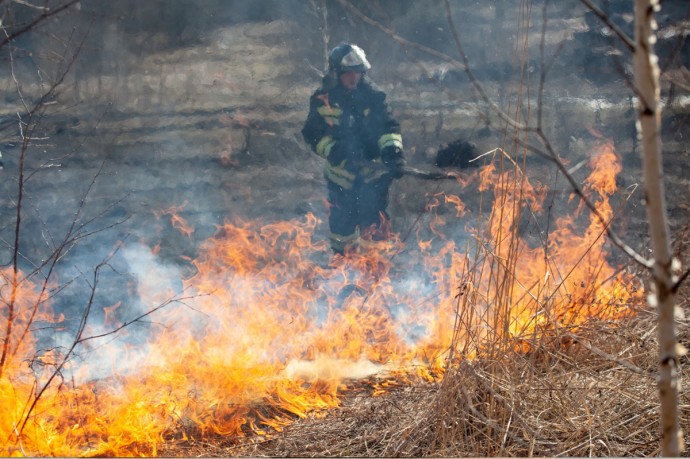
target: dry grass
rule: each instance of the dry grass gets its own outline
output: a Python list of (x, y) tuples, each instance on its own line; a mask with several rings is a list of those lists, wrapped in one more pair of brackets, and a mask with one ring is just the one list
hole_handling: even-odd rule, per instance
[[(657, 368), (656, 315), (641, 304), (636, 315), (611, 324), (593, 320), (583, 325), (575, 332), (546, 334), (528, 351), (521, 350), (494, 352), (470, 362), (465, 360), (451, 366), (439, 384), (420, 382), (392, 388), (387, 395), (375, 397), (371, 395), (374, 379), (357, 382), (344, 394), (341, 407), (330, 412), (295, 421), (281, 432), (261, 437), (206, 439), (205, 443), (190, 441), (167, 445), (158, 453), (165, 456), (307, 457), (438, 457), (517, 456), (659, 456), (658, 394), (655, 380)], [(686, 433), (690, 430), (687, 414), (690, 404), (690, 393), (681, 389), (681, 426)], [(679, 341), (690, 348), (690, 328), (686, 319), (679, 319)], [(686, 284), (679, 292), (679, 306), (685, 310), (690, 289)], [(683, 368), (682, 380), (688, 380), (687, 370)]]
[[(456, 357), (439, 383), (418, 382), (395, 386), (384, 396), (371, 396), (375, 379), (356, 382), (344, 393), (342, 406), (330, 412), (295, 421), (281, 432), (261, 437), (206, 439), (205, 443), (190, 441), (167, 445), (158, 453), (165, 456), (364, 457), (593, 456), (658, 456), (660, 435), (658, 393), (656, 382), (658, 359), (656, 316), (638, 296), (631, 316), (610, 322), (593, 317), (573, 327), (554, 321), (547, 324), (528, 344), (495, 331), (510, 321), (510, 306), (497, 302), (509, 295), (495, 295), (493, 309), (498, 312), (479, 317), (460, 312), (456, 330), (464, 337), (453, 344), (457, 356), (465, 356), (468, 349), (480, 350), (473, 359)], [(686, 249), (690, 233), (690, 226), (676, 232), (676, 251), (686, 267), (690, 259)], [(498, 269), (494, 265), (485, 270), (496, 287), (503, 287), (512, 276), (510, 269)], [(690, 408), (690, 394), (681, 387), (680, 396), (681, 427), (685, 433), (690, 430), (687, 413)], [(690, 348), (690, 327), (686, 318), (678, 318), (678, 339)], [(678, 293), (679, 310), (687, 309), (690, 287), (685, 283)], [(686, 357), (682, 357), (680, 380), (687, 380)], [(469, 295), (465, 295), (458, 310), (466, 312)], [(502, 258), (501, 268), (513, 266), (511, 257)], [(538, 298), (539, 308), (549, 307)], [(479, 333), (481, 327), (490, 329), (489, 333)], [(473, 277), (473, 285), (480, 285), (479, 278)], [(517, 228), (508, 238), (517, 238)], [(481, 305), (470, 304), (477, 312)]]
[(403, 443), (405, 438), (418, 430), (415, 426), (426, 421), (426, 408), (432, 405), (439, 389), (437, 385), (420, 382), (416, 385), (396, 387), (384, 396), (371, 396), (371, 390), (374, 380), (361, 381), (344, 395), (342, 405), (335, 410), (303, 419), (297, 419), (281, 432), (273, 433), (265, 437), (251, 436), (242, 439), (217, 437), (203, 442), (187, 441), (168, 445), (158, 453), (163, 456), (196, 457), (346, 457), (381, 457), (390, 456), (391, 448)]
[(438, 396), (436, 409), (429, 413), (429, 426), (435, 432), (428, 448), (415, 451), (419, 455), (486, 456), (626, 456), (655, 455), (658, 441), (656, 389), (654, 377), (656, 367), (652, 320), (634, 320), (614, 330), (607, 327), (593, 327), (580, 333), (546, 341), (532, 352), (522, 355), (517, 353), (492, 360), (460, 365), (447, 375)]
[[(368, 388), (371, 381), (358, 383), (357, 388), (345, 394), (342, 406), (326, 415), (297, 420), (281, 432), (262, 437), (208, 439), (168, 445), (158, 453), (165, 456), (246, 457), (368, 457), (586, 456), (655, 456), (659, 454), (658, 404), (655, 377), (657, 364), (654, 316), (645, 314), (622, 322), (614, 329), (605, 324), (593, 325), (575, 335), (546, 340), (531, 353), (515, 353), (492, 359), (460, 364), (448, 371), (440, 385), (420, 383), (394, 389), (385, 396), (372, 397)], [(686, 414), (690, 401), (687, 392), (681, 392), (681, 411)], [(686, 418), (682, 418), (684, 432), (690, 429)], [(685, 327), (682, 339), (686, 341), (689, 336)]]

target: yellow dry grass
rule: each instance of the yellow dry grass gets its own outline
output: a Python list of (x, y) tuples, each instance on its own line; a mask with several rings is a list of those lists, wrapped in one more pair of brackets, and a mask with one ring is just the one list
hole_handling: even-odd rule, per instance
[[(484, 351), (474, 359), (458, 359), (449, 366), (442, 380), (434, 383), (418, 380), (408, 384), (394, 384), (384, 396), (372, 396), (373, 384), (382, 382), (375, 376), (351, 385), (338, 409), (295, 421), (282, 431), (261, 437), (205, 439), (204, 443), (192, 441), (165, 445), (159, 454), (166, 456), (305, 457), (368, 457), (591, 456), (659, 456), (659, 408), (656, 378), (658, 363), (656, 314), (642, 301), (632, 307), (637, 313), (613, 323), (595, 319), (582, 322), (575, 328), (545, 331), (527, 347), (506, 345), (506, 337), (494, 334), (492, 345), (482, 344)], [(680, 398), (681, 426), (684, 432), (690, 430), (687, 414), (690, 404), (689, 392), (681, 387)], [(679, 316), (678, 335), (680, 343), (690, 347), (690, 322)], [(677, 231), (676, 253), (683, 257), (690, 230)], [(690, 287), (684, 284), (678, 293), (679, 311), (686, 310)], [(686, 357), (681, 360), (681, 381), (687, 380)], [(685, 254), (684, 267), (690, 257)]]
[[(307, 457), (370, 457), (585, 456), (655, 456), (659, 455), (658, 400), (655, 379), (657, 362), (654, 314), (643, 313), (635, 318), (627, 319), (614, 330), (604, 324), (590, 324), (576, 335), (543, 340), (539, 347), (528, 353), (512, 353), (460, 364), (450, 369), (439, 384), (423, 382), (395, 389), (383, 396), (373, 397), (366, 381), (344, 396), (343, 406), (325, 415), (297, 420), (280, 433), (244, 439), (216, 438), (168, 445), (159, 453), (164, 456)], [(687, 391), (681, 391), (681, 412), (686, 414), (690, 403)], [(690, 428), (685, 415), (681, 421), (685, 432)], [(688, 341), (687, 327), (680, 340)]]

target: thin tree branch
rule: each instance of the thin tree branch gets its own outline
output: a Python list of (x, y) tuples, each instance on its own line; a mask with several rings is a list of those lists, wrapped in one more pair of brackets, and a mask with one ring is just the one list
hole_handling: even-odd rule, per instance
[[(22, 145), (19, 159), (17, 187), (18, 191), (12, 260), (13, 278), (2, 349), (0, 356), (0, 377), (2, 377), (7, 360), (11, 353), (11, 341), (16, 311), (17, 291), (19, 283), (19, 253), (23, 206), (26, 179), (25, 174), (27, 153), (33, 138), (32, 133), (38, 124), (34, 120), (35, 116), (40, 119), (42, 112), (46, 107), (45, 102), (63, 82), (75, 61), (77, 56), (83, 45), (86, 38), (86, 33), (76, 51), (69, 60), (63, 59), (68, 63), (57, 79), (41, 97), (32, 109), (27, 107), (12, 66), (12, 73), (17, 89), (28, 115), (28, 120), (24, 124), (19, 114), (19, 127), (22, 138)], [(60, 251), (64, 250), (67, 246), (64, 242), (48, 260), (52, 259), (49, 271), (51, 274), (60, 256)], [(68, 240), (71, 236), (84, 203), (83, 198), (65, 239)], [(25, 329), (20, 338), (22, 340), (35, 317), (40, 301), (39, 297)], [(92, 181), (87, 191), (93, 186), (94, 181)], [(20, 343), (16, 344), (15, 349), (18, 349)], [(10, 56), (12, 56), (12, 49), (10, 45)], [(42, 294), (46, 287), (44, 282)]]
[(105, 337), (115, 334), (127, 327), (135, 323), (140, 322), (145, 318), (162, 309), (174, 303), (182, 303), (186, 300), (211, 295), (211, 293), (205, 293), (207, 294), (194, 295), (182, 297), (174, 296), (166, 300), (157, 306), (128, 321), (123, 322), (120, 326), (116, 327), (109, 331), (95, 335), (93, 335), (79, 339), (79, 344), (87, 341)]
[(633, 39), (632, 39), (615, 24), (610, 20), (609, 16), (605, 13), (599, 8), (590, 0), (581, 0), (582, 3), (589, 8), (592, 12), (596, 14), (599, 19), (613, 32), (617, 35), (622, 42), (630, 52), (635, 52), (635, 44)]
[[(652, 266), (652, 262), (643, 257), (627, 244), (615, 233), (596, 207), (583, 192), (578, 184), (572, 176), (551, 145), (540, 124), (535, 128), (522, 127), (522, 131), (530, 131), (536, 134), (539, 139), (545, 146), (547, 153), (542, 152), (542, 155), (552, 160), (559, 170), (564, 176), (579, 198), (584, 202), (587, 207), (600, 221), (605, 228), (607, 234), (615, 244), (634, 260), (643, 266), (648, 268)], [(454, 22), (452, 18), (449, 1), (444, 0), (446, 7), (447, 16), (452, 33), (459, 51), (463, 57), (466, 72), (475, 87), (483, 98), (488, 99), (479, 82), (471, 71), (466, 57)], [(521, 138), (514, 139), (525, 146), (527, 146)], [(496, 106), (492, 103), (487, 103), (491, 108)], [(514, 125), (519, 128), (521, 127), (518, 123), (514, 122)]]
[(543, 130), (538, 127), (532, 127), (516, 121), (497, 106), (488, 96), (472, 71), (452, 17), (449, 0), (444, 0), (447, 16), (452, 34), (461, 57), (461, 61), (454, 59), (446, 54), (420, 44), (409, 41), (399, 35), (392, 30), (364, 14), (347, 0), (338, 0), (343, 6), (365, 22), (377, 28), (386, 34), (403, 47), (410, 47), (431, 55), (462, 69), (466, 74), (484, 102), (505, 122), (511, 127), (519, 131), (535, 133), (537, 137), (544, 145), (546, 152), (528, 144), (520, 138), (515, 140), (532, 151), (554, 162), (566, 179), (576, 194), (585, 204), (588, 209), (600, 220), (612, 242), (622, 250), (636, 262), (646, 268), (650, 268), (652, 263), (637, 252), (623, 241), (613, 230), (593, 204), (583, 192), (553, 148)]
[[(29, 32), (39, 24), (47, 19), (52, 17), (73, 6), (81, 0), (69, 0), (68, 2), (57, 7), (51, 10), (46, 8), (43, 14), (34, 18), (24, 26), (17, 30), (12, 32), (6, 32), (6, 36), (0, 43), (0, 48), (1, 48), (25, 33)], [(2, 28), (6, 30), (6, 26)]]
[(689, 269), (684, 272), (672, 286), (670, 291), (674, 294), (676, 294), (684, 281), (687, 279), (690, 274), (690, 269)]
[(24, 415), (23, 420), (18, 432), (22, 433), (31, 416), (31, 414), (37, 405), (45, 391), (50, 387), (54, 379), (61, 374), (62, 370), (69, 360), (78, 344), (81, 337), (85, 329), (93, 304), (98, 283), (100, 270), (108, 262), (103, 260), (94, 270), (94, 282), (92, 286), (89, 299), (82, 315), (78, 329), (73, 342), (61, 361), (56, 367), (52, 374), (48, 378), (46, 382), (36, 394)]
[[(472, 80), (476, 81), (470, 67), (467, 59), (461, 49), (463, 61), (459, 61), (443, 53), (423, 45), (407, 40), (391, 29), (372, 19), (363, 13), (358, 9), (348, 0), (338, 0), (343, 6), (357, 16), (363, 21), (377, 28), (385, 33), (395, 41), (402, 46), (419, 50), (425, 53), (438, 58), (456, 67), (464, 70)], [(486, 94), (481, 86), (475, 86), (481, 97), (501, 118), (504, 122), (508, 123), (511, 127), (522, 130), (530, 130), (531, 128), (515, 121), (514, 119), (500, 109)]]

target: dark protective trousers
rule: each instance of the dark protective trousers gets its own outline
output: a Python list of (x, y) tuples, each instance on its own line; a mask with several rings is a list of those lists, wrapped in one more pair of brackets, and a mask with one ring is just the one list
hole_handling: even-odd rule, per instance
[(366, 183), (360, 178), (356, 179), (351, 189), (346, 189), (328, 180), (328, 192), (330, 208), (329, 221), (331, 246), (334, 252), (343, 254), (347, 245), (356, 244), (360, 234), (375, 240), (381, 240), (386, 238), (388, 234), (381, 234), (386, 229), (381, 226), (390, 219), (387, 213), (389, 191), (392, 181), (391, 176), (386, 175), (370, 183)]

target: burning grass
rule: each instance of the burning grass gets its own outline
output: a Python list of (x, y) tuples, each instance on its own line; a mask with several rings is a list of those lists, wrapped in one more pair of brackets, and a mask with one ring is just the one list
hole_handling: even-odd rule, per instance
[[(640, 313), (643, 299), (640, 277), (611, 265), (604, 231), (615, 213), (609, 201), (619, 167), (611, 144), (602, 140), (593, 153), (585, 188), (599, 212), (590, 216), (580, 205), (556, 220), (548, 232), (538, 225), (532, 242), (522, 237), (523, 222), (541, 213), (544, 191), (532, 186), (523, 171), (503, 153), (475, 174), (480, 192), (490, 195), (491, 209), (468, 234), (453, 235), (455, 227), (439, 215), (417, 233), (416, 243), (393, 237), (323, 266), (312, 261), (328, 248), (311, 240), (319, 221), (313, 216), (287, 223), (227, 222), (200, 249), (195, 275), (184, 281), (188, 295), (178, 306), (156, 309), (156, 325), (123, 355), (118, 343), (99, 343), (98, 354), (126, 360), (128, 371), (119, 371), (116, 362), (109, 379), (93, 379), (88, 360), (82, 365), (56, 347), (55, 363), (43, 366), (47, 376), (21, 366), (20, 344), (35, 348), (38, 343), (12, 335), (10, 348), (15, 350), (3, 375), (3, 402), (12, 407), (3, 427), (7, 453), (37, 455), (241, 455), (350, 456), (495, 455), (635, 455), (656, 449), (653, 318)], [(152, 304), (162, 301), (156, 279), (144, 278), (138, 286), (138, 294)], [(30, 290), (17, 301), (2, 289), (4, 303), (25, 314), (37, 303)], [(51, 370), (61, 381), (38, 395), (34, 388), (50, 382)], [(461, 198), (450, 195), (443, 200), (462, 215)], [(83, 330), (98, 337), (99, 329), (85, 321)], [(6, 309), (6, 317), (26, 317)], [(436, 198), (429, 211), (443, 203)]]
[[(344, 397), (342, 405), (324, 417), (308, 417), (286, 427), (280, 434), (252, 438), (236, 443), (225, 438), (168, 445), (162, 453), (167, 456), (357, 457), (402, 457), (557, 456), (582, 457), (586, 456), (633, 457), (658, 455), (658, 406), (655, 379), (657, 360), (654, 316), (643, 311), (640, 316), (619, 321), (614, 331), (609, 324), (592, 322), (581, 327), (579, 333), (544, 339), (530, 353), (514, 352), (462, 363), (449, 370), (439, 384), (418, 381), (391, 389), (384, 397), (371, 396), (372, 379), (358, 382)], [(688, 406), (688, 394), (683, 392), (682, 405)]]
[[(229, 444), (221, 439), (210, 444), (196, 442), (173, 446), (165, 450), (165, 455), (281, 457), (404, 457), (563, 456), (574, 457), (597, 456), (652, 456), (658, 453), (658, 406), (655, 380), (656, 360), (655, 326), (653, 317), (622, 319), (614, 333), (608, 324), (587, 324), (577, 336), (545, 339), (530, 353), (514, 352), (462, 363), (449, 370), (439, 384), (423, 382), (395, 389), (383, 397), (372, 397), (369, 390), (355, 390), (344, 398), (342, 406), (330, 412), (327, 417), (302, 419), (286, 428), (281, 434), (240, 444)], [(683, 404), (687, 406), (688, 398), (684, 393)]]

